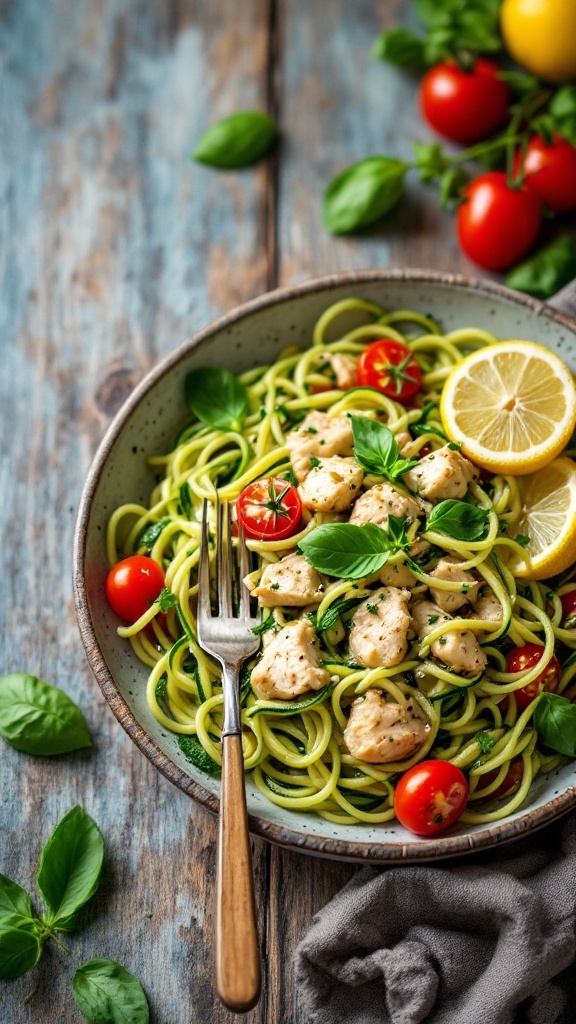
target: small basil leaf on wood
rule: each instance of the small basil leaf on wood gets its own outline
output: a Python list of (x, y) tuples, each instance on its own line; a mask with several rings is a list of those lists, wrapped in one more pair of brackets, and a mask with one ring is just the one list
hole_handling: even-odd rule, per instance
[(248, 396), (244, 385), (228, 370), (216, 367), (208, 367), (195, 370), (187, 375), (185, 385), (186, 399), (190, 408), (199, 420), (212, 428), (239, 430), (248, 408)]
[(424, 66), (424, 42), (407, 28), (397, 27), (378, 36), (374, 44), (373, 55), (378, 58), (397, 66), (419, 68)]
[(342, 234), (366, 227), (379, 220), (398, 203), (403, 193), (403, 178), (410, 165), (393, 158), (376, 156), (367, 158), (349, 167), (334, 178), (325, 191), (323, 204), (324, 222), (327, 230), (334, 234)]
[(118, 963), (107, 959), (94, 959), (84, 964), (75, 971), (71, 984), (74, 999), (78, 1008), (91, 1024), (149, 1024), (149, 1008), (147, 999), (141, 984), (137, 978)]
[(462, 541), (476, 541), (482, 539), (489, 516), (488, 511), (456, 499), (448, 499), (435, 506), (427, 519), (426, 530), (434, 531)]
[(360, 579), (377, 573), (385, 563), (392, 552), (399, 549), (393, 544), (384, 530), (370, 523), (361, 525), (332, 523), (319, 526), (300, 542), (299, 549), (314, 568), (321, 572), (344, 579)]
[(201, 137), (194, 152), (194, 159), (202, 163), (221, 169), (234, 169), (250, 165), (260, 159), (272, 148), (277, 136), (277, 128), (275, 122), (269, 115), (255, 111), (245, 111), (233, 114), (218, 121), (206, 130)]
[(92, 745), (86, 722), (80, 710), (64, 692), (31, 675), (19, 672), (0, 678), (0, 735), (15, 748), (27, 754), (51, 756), (69, 752)]
[(218, 776), (221, 772), (221, 768), (204, 748), (196, 736), (184, 736), (180, 735), (178, 739), (178, 745), (187, 760), (200, 770), (211, 776)]
[(570, 235), (561, 235), (531, 257), (514, 268), (506, 277), (506, 284), (512, 288), (540, 299), (547, 299), (571, 281), (576, 275), (576, 242)]
[(548, 692), (543, 692), (533, 715), (534, 724), (544, 744), (554, 750), (570, 757), (576, 757), (576, 706), (567, 699), (559, 695)]
[(42, 954), (42, 944), (39, 928), (36, 922), (25, 918), (14, 917), (11, 921), (3, 922), (0, 918), (0, 980), (4, 980), (18, 978), (35, 966)]
[(353, 433), (354, 456), (359, 465), (368, 472), (385, 477), (393, 481), (418, 463), (419, 459), (399, 459), (399, 450), (398, 445), (390, 429), (380, 422), (363, 417), (350, 416)]
[(42, 852), (37, 880), (38, 888), (48, 909), (45, 919), (47, 926), (56, 931), (70, 931), (74, 928), (76, 912), (94, 895), (98, 886), (104, 859), (104, 842), (98, 826), (82, 807), (76, 805), (61, 820), (52, 834)]
[(26, 891), (17, 883), (3, 874), (0, 874), (0, 923), (5, 924), (10, 918), (15, 917), (33, 920), (35, 915), (30, 897)]

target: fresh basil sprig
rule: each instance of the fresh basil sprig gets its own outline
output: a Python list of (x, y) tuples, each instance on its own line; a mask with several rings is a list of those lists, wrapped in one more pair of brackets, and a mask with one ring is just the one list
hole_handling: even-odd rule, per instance
[(556, 238), (548, 245), (512, 269), (506, 277), (506, 284), (510, 287), (543, 300), (547, 299), (569, 283), (576, 275), (576, 241), (570, 236), (565, 234)]
[(343, 234), (364, 228), (379, 220), (397, 204), (403, 193), (403, 180), (409, 164), (388, 156), (373, 156), (365, 159), (349, 167), (336, 176), (329, 184), (324, 194), (323, 208), (325, 228), (333, 234)]
[(247, 166), (257, 161), (271, 149), (277, 137), (277, 130), (275, 122), (269, 115), (255, 111), (239, 112), (219, 120), (205, 131), (198, 142), (193, 155), (196, 161), (221, 169), (232, 169)]
[(106, 959), (94, 959), (84, 964), (76, 970), (72, 979), (72, 993), (77, 1006), (91, 1024), (149, 1024), (149, 1007), (142, 985), (136, 977), (116, 962)]
[(186, 400), (192, 411), (199, 420), (208, 426), (224, 430), (231, 429), (236, 431), (240, 429), (248, 408), (248, 397), (245, 386), (228, 370), (216, 367), (206, 367), (192, 371), (187, 375), (185, 385)]
[(387, 426), (377, 421), (364, 417), (350, 416), (354, 442), (354, 456), (359, 465), (368, 472), (385, 477), (391, 481), (395, 481), (419, 462), (419, 458), (405, 459), (399, 458), (399, 448), (392, 432)]
[(416, 12), (427, 33), (424, 39), (403, 28), (396, 28), (380, 35), (377, 39), (374, 50), (375, 55), (395, 65), (413, 67), (417, 69), (434, 64), (448, 56), (456, 55), (461, 63), (470, 63), (473, 54), (496, 52), (502, 48), (502, 41), (499, 30), (499, 9), (501, 0), (469, 0), (465, 3), (460, 0), (416, 0)]
[(51, 756), (70, 752), (93, 744), (82, 712), (63, 691), (34, 676), (22, 673), (14, 673), (0, 679), (0, 735), (12, 746), (25, 753), (42, 756)]
[(571, 757), (576, 757), (576, 706), (566, 698), (550, 692), (543, 692), (536, 707), (533, 718), (535, 727), (545, 745), (558, 752)]
[(449, 499), (441, 502), (433, 508), (426, 522), (426, 530), (444, 534), (454, 539), (464, 541), (477, 541), (483, 537), (489, 516), (488, 511), (460, 500), (454, 499)]
[(359, 526), (348, 523), (332, 523), (319, 526), (300, 542), (299, 549), (311, 565), (319, 571), (342, 579), (358, 579), (370, 576), (378, 572), (394, 552), (405, 549), (410, 546), (405, 530), (405, 517), (390, 515), (388, 519), (388, 531), (370, 523)]

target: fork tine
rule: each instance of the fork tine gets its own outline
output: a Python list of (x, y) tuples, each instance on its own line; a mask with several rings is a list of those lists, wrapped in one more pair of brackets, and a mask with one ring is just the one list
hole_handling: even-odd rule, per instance
[(218, 611), (220, 616), (232, 617), (233, 613), (232, 594), (232, 578), (233, 566), (230, 539), (230, 522), (228, 501), (221, 501), (218, 506), (217, 564)]
[(238, 521), (238, 543), (240, 567), (240, 581), (239, 585), (240, 595), (240, 615), (246, 619), (251, 618), (250, 599), (250, 593), (247, 586), (243, 581), (250, 571), (250, 561), (243, 526), (239, 518)]
[(208, 524), (208, 500), (204, 499), (202, 505), (201, 533), (200, 544), (200, 554), (198, 576), (199, 585), (198, 592), (197, 608), (198, 620), (202, 617), (207, 618), (211, 616), (210, 595), (209, 545)]

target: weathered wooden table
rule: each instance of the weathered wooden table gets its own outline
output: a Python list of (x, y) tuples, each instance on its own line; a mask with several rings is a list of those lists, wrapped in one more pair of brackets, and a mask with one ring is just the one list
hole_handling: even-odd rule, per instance
[[(1, 252), (0, 480), (2, 673), (25, 670), (63, 687), (84, 709), (94, 738), (94, 750), (49, 760), (24, 756), (0, 744), (0, 870), (31, 889), (42, 845), (61, 816), (79, 801), (98, 822), (107, 842), (107, 867), (101, 888), (69, 941), (73, 962), (53, 943), (36, 971), (16, 982), (0, 983), (0, 1018), (3, 1023), (65, 1024), (82, 1020), (68, 992), (74, 963), (100, 956), (116, 959), (138, 975), (148, 992), (153, 1024), (191, 1024), (232, 1020), (215, 1001), (212, 982), (215, 821), (155, 772), (113, 719), (87, 666), (76, 626), (71, 587), (71, 547), (77, 503), (91, 457), (111, 417), (133, 386), (162, 355), (216, 315), (269, 288), (332, 271), (373, 266), (407, 265), (471, 271), (456, 247), (452, 217), (438, 211), (435, 196), (417, 183), (384, 227), (359, 237), (334, 239), (321, 226), (321, 193), (332, 175), (363, 156), (386, 152), (410, 159), (412, 139), (429, 137), (416, 112), (414, 79), (370, 59), (375, 33), (409, 17), (402, 0), (80, 0), (7, 0), (1, 6), (2, 95), (0, 104)], [(249, 1022), (304, 1022), (292, 978), (293, 949), (314, 914), (349, 878), (356, 868), (283, 852), (257, 841), (254, 850), (265, 973), (264, 996)], [(246, 108), (267, 109), (278, 117), (283, 135), (277, 154), (254, 169), (222, 174), (190, 162), (190, 152), (201, 131), (218, 116)]]

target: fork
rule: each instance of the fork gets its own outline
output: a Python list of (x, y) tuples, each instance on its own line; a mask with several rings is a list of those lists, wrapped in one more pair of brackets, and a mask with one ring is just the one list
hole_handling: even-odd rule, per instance
[(254, 889), (244, 777), (239, 692), (239, 672), (244, 661), (260, 647), (260, 639), (250, 631), (260, 621), (251, 615), (249, 590), (241, 580), (251, 570), (242, 525), (238, 523), (240, 576), (238, 616), (234, 615), (232, 592), (233, 557), (228, 504), (220, 501), (217, 506), (216, 576), (219, 614), (213, 616), (211, 611), (208, 521), (208, 502), (204, 500), (202, 510), (197, 626), (198, 641), (201, 647), (221, 664), (224, 705), (224, 720), (222, 732), (222, 770), (220, 800), (216, 925), (216, 986), (219, 998), (230, 1010), (244, 1013), (256, 1004), (260, 996), (261, 973), (255, 910)]

